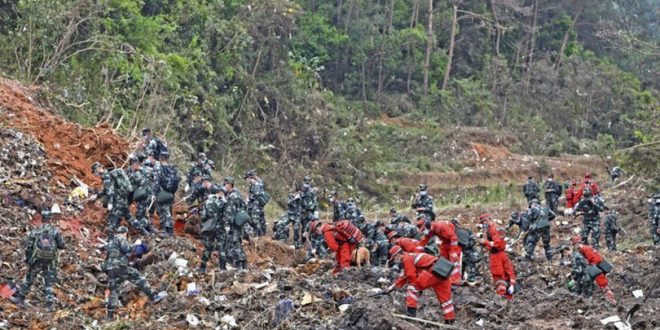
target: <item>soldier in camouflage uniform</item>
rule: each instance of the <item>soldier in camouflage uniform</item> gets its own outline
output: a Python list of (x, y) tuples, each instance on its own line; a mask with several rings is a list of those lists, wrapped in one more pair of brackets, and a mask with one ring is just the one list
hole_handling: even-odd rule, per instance
[[(208, 176), (212, 176), (212, 169), (214, 168), (214, 164), (206, 157), (205, 153), (199, 153), (197, 162), (193, 164), (188, 173), (186, 177), (187, 181), (188, 188), (192, 188), (194, 184), (193, 179), (197, 176), (201, 177), (206, 175)], [(188, 190), (186, 188), (186, 193)]]
[(234, 218), (239, 211), (245, 211), (246, 207), (239, 191), (234, 188), (234, 177), (226, 177), (223, 182), (226, 199), (226, 203), (223, 214), (223, 221), (225, 224), (229, 224), (230, 231), (229, 229), (226, 251), (228, 259), (232, 262), (236, 268), (247, 269), (247, 258), (242, 245), (243, 231), (242, 226), (235, 225)]
[(354, 199), (352, 197), (347, 199), (346, 208), (345, 215), (346, 213), (346, 219), (350, 221), (364, 233), (368, 232), (366, 226), (367, 225), (366, 220), (361, 211), (357, 206)]
[(616, 236), (620, 228), (617, 223), (618, 212), (614, 211), (607, 211), (606, 213), (604, 226), (605, 232), (605, 239), (607, 247), (609, 251), (616, 251)]
[(132, 155), (129, 159), (130, 168), (128, 171), (129, 178), (134, 189), (132, 199), (137, 204), (136, 212), (131, 221), (131, 225), (142, 234), (148, 234), (154, 231), (150, 221), (147, 216), (148, 210), (151, 204), (152, 189), (153, 183), (148, 179), (146, 171), (142, 167), (138, 157)]
[(305, 176), (303, 180), (303, 185), (301, 190), (302, 208), (302, 212), (301, 223), (303, 232), (308, 232), (308, 224), (312, 221), (313, 217), (318, 217), (317, 211), (318, 207), (318, 201), (315, 189), (313, 188), (310, 176)]
[[(568, 284), (569, 290), (575, 294), (582, 295), (589, 297), (593, 294), (593, 280), (588, 273), (589, 264), (585, 257), (575, 248), (571, 252), (570, 256), (571, 272), (571, 280)], [(568, 250), (568, 246), (561, 248)]]
[(539, 239), (542, 239), (544, 247), (546, 258), (549, 263), (552, 259), (553, 253), (550, 243), (551, 241), (551, 234), (550, 221), (555, 218), (555, 213), (546, 207), (541, 206), (537, 199), (533, 199), (531, 202), (531, 208), (526, 212), (530, 223), (529, 232), (525, 242), (526, 259), (531, 260), (534, 254), (534, 251)]
[(47, 308), (50, 312), (54, 310), (54, 299), (53, 286), (57, 280), (57, 273), (59, 250), (64, 249), (65, 245), (60, 232), (51, 223), (51, 212), (47, 211), (42, 211), (42, 225), (30, 232), (28, 236), (23, 243), (26, 253), (26, 262), (29, 266), (28, 271), (22, 283), (10, 300), (17, 304), (22, 305), (25, 297), (29, 293), (32, 283), (40, 272), (44, 279), (44, 288), (46, 299)]
[[(165, 233), (163, 234), (170, 237), (174, 236), (173, 227), (172, 211), (173, 199), (180, 179), (176, 168), (168, 162), (169, 158), (169, 153), (163, 151), (160, 155), (159, 164), (155, 167), (154, 172), (153, 188), (152, 191), (154, 195), (152, 197), (155, 202), (161, 229)], [(159, 194), (172, 194), (171, 198), (160, 201)]]
[(110, 293), (107, 305), (107, 315), (108, 319), (113, 319), (116, 308), (121, 306), (118, 297), (121, 285), (127, 280), (131, 282), (141, 289), (154, 303), (158, 303), (166, 296), (166, 292), (157, 293), (153, 291), (146, 279), (134, 268), (129, 265), (129, 254), (134, 253), (135, 249), (127, 240), (126, 234), (129, 230), (125, 227), (121, 226), (117, 228), (116, 234), (110, 241), (106, 247), (107, 256), (102, 268), (108, 276), (108, 285)]
[[(326, 258), (329, 254), (328, 247), (326, 242), (322, 234), (318, 234), (315, 230), (305, 231), (304, 236), (308, 237), (309, 245), (310, 249), (308, 249), (307, 256), (308, 259), (315, 257), (322, 258)], [(313, 214), (311, 221), (318, 221), (318, 214)]]
[(528, 206), (531, 206), (531, 203), (533, 199), (539, 199), (539, 194), (540, 190), (538, 184), (534, 181), (532, 176), (528, 176), (528, 180), (524, 186), (523, 187), (523, 193), (527, 200), (528, 204)]
[[(401, 221), (397, 225), (396, 230), (400, 237), (417, 239), (421, 239), (421, 234), (417, 226), (406, 222)], [(418, 219), (424, 219), (425, 222), (427, 218), (424, 214), (418, 215)]]
[(212, 177), (209, 175), (196, 175), (193, 179), (193, 184), (191, 194), (183, 198), (190, 205), (199, 205), (203, 204), (206, 200), (209, 194), (214, 190), (220, 190), (214, 186), (212, 182)]
[(201, 234), (203, 243), (205, 248), (201, 258), (202, 262), (198, 269), (199, 273), (204, 273), (208, 262), (213, 252), (217, 250), (219, 257), (219, 266), (220, 270), (226, 270), (226, 258), (225, 248), (227, 241), (227, 234), (226, 229), (227, 225), (224, 221), (223, 213), (226, 203), (224, 193), (221, 189), (220, 191), (208, 195), (201, 209), (200, 215), (202, 222), (202, 227)]
[(607, 208), (604, 204), (602, 198), (593, 198), (589, 188), (585, 188), (583, 192), (583, 196), (579, 203), (574, 208), (576, 215), (584, 215), (583, 226), (581, 231), (581, 235), (583, 244), (589, 244), (588, 241), (589, 234), (591, 231), (592, 244), (591, 244), (594, 249), (599, 249), (600, 227), (600, 212), (604, 211)]
[(287, 201), (287, 212), (278, 220), (275, 236), (277, 240), (288, 240), (289, 234), (289, 224), (292, 225), (294, 241), (294, 245), (296, 249), (301, 247), (302, 241), (301, 243), (302, 230), (301, 225), (302, 203), (300, 193), (299, 191), (294, 194), (289, 194)]
[(265, 205), (271, 197), (266, 193), (264, 183), (262, 179), (258, 177), (256, 171), (252, 170), (247, 172), (244, 177), (249, 184), (247, 204), (248, 213), (250, 214), (251, 218), (250, 225), (255, 232), (255, 236), (264, 236), (266, 233), (266, 223), (264, 211)]
[(385, 224), (379, 220), (372, 224), (367, 225), (367, 239), (371, 241), (372, 243), (370, 251), (371, 260), (371, 264), (377, 266), (386, 266), (388, 258), (388, 253), (390, 246), (389, 241), (384, 231), (385, 229)]
[(652, 239), (653, 239), (654, 245), (660, 244), (660, 194), (656, 194), (654, 197), (653, 205), (650, 206), (649, 213), (650, 231)]
[(419, 184), (419, 191), (414, 198), (411, 206), (413, 210), (417, 211), (417, 215), (422, 214), (426, 215), (426, 218), (431, 221), (435, 220), (435, 214), (433, 210), (434, 206), (433, 198), (428, 195), (428, 188), (426, 184)]
[(476, 245), (476, 238), (474, 235), (469, 229), (461, 227), (457, 217), (451, 220), (455, 227), (455, 231), (458, 237), (460, 245), (462, 249), (462, 268), (467, 275), (467, 282), (473, 285), (480, 276), (477, 265), (481, 261), (483, 257)]
[(529, 221), (527, 212), (523, 212), (513, 211), (511, 214), (509, 222), (506, 228), (506, 233), (508, 237), (510, 232), (511, 227), (515, 226), (519, 227), (517, 239), (521, 235), (529, 229)]
[[(147, 156), (147, 158), (142, 161), (142, 168), (145, 172), (147, 178), (153, 188), (154, 180), (154, 170), (158, 162), (154, 159), (153, 154)], [(151, 203), (151, 206), (148, 211), (149, 219), (150, 224), (156, 211), (156, 207), (155, 203)]]
[(554, 180), (554, 174), (549, 174), (548, 178), (544, 184), (545, 197), (546, 201), (546, 205), (552, 212), (557, 213), (558, 211), (559, 198), (562, 194), (563, 189), (560, 183)]
[(331, 204), (332, 204), (333, 208), (333, 222), (340, 221), (338, 220), (346, 219), (346, 215), (347, 207), (346, 203), (345, 203), (338, 199), (338, 195), (337, 191), (333, 190), (330, 194), (328, 199)]
[(401, 222), (411, 223), (409, 219), (403, 214), (398, 213), (396, 209), (395, 208), (391, 208), (389, 213), (391, 218), (390, 223), (396, 225)]
[[(107, 235), (110, 239), (114, 234), (115, 229), (120, 225), (122, 219), (123, 219), (130, 223), (131, 216), (129, 210), (129, 195), (122, 193), (117, 177), (118, 176), (107, 170), (98, 161), (92, 164), (92, 171), (94, 175), (101, 177), (103, 184), (103, 190), (97, 195), (104, 197), (104, 207), (106, 207), (109, 213), (107, 218), (108, 230)], [(113, 171), (124, 171), (121, 169), (116, 169)]]
[(157, 137), (153, 136), (152, 132), (150, 128), (144, 128), (142, 131), (144, 141), (142, 142), (143, 148), (143, 154), (147, 155), (151, 154), (156, 160), (160, 159), (160, 154), (163, 152), (168, 152), (166, 144)]

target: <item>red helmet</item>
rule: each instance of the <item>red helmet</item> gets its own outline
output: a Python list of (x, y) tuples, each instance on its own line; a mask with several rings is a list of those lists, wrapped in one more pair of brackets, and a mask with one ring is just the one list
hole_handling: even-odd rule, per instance
[(310, 233), (312, 233), (313, 234), (317, 226), (320, 225), (320, 222), (316, 220), (310, 222), (309, 227)]
[(578, 183), (574, 180), (571, 180), (571, 184), (572, 186), (576, 186), (577, 184)]
[(421, 228), (426, 225), (426, 218), (424, 217), (419, 217), (417, 221), (417, 224), (416, 224), (418, 228)]
[(482, 223), (487, 220), (490, 220), (491, 218), (491, 214), (489, 213), (484, 213), (479, 216), (479, 222)]
[(591, 173), (590, 172), (586, 172), (584, 175), (585, 179), (587, 178), (591, 178)]
[(575, 236), (570, 239), (570, 240), (572, 244), (574, 244), (581, 243), (582, 241), (581, 237), (579, 236)]
[(390, 231), (387, 235), (388, 239), (391, 240), (396, 237), (400, 237), (399, 236), (398, 232), (397, 232), (393, 230), (394, 231)]
[(393, 260), (394, 257), (403, 251), (403, 249), (398, 245), (394, 245), (393, 247), (389, 249), (390, 261)]

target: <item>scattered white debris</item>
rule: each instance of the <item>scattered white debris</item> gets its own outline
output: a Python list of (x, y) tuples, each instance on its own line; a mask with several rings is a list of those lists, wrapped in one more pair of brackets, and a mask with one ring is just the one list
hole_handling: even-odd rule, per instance
[(387, 279), (382, 277), (378, 279), (377, 283), (389, 283), (391, 282)]
[(579, 309), (577, 310), (578, 314), (582, 314), (585, 312), (581, 309)]
[(350, 307), (350, 304), (343, 304), (338, 307), (339, 311), (343, 313), (344, 312)]
[(484, 323), (484, 320), (483, 319), (479, 319), (479, 320), (475, 322), (478, 326), (483, 327)]
[(238, 327), (238, 326), (235, 319), (232, 315), (226, 314), (228, 315), (224, 315), (221, 319), (221, 323), (222, 322), (232, 327)]
[(632, 292), (634, 297), (636, 298), (640, 298), (643, 297), (643, 292), (640, 288), (639, 290), (635, 290)]
[(190, 282), (192, 283), (187, 283), (186, 290), (186, 294), (187, 296), (191, 296), (196, 295), (200, 293), (200, 291), (197, 287), (195, 282)]
[(186, 320), (191, 327), (195, 327), (200, 324), (198, 323), (200, 322), (198, 318), (195, 315), (191, 314), (187, 314), (186, 319)]
[(199, 297), (197, 300), (197, 301), (206, 306), (209, 306), (211, 303), (211, 301), (204, 297)]

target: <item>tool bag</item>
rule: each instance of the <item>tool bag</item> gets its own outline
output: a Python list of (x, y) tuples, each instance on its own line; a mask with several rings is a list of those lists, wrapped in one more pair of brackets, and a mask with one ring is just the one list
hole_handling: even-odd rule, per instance
[(604, 258), (602, 262), (597, 265), (604, 273), (610, 273), (613, 269), (613, 265), (606, 260)]
[(271, 197), (269, 193), (264, 191), (263, 193), (258, 196), (257, 201), (260, 207), (264, 207), (271, 199)]
[(458, 240), (458, 244), (462, 247), (465, 248), (470, 246), (470, 232), (467, 230), (463, 228), (456, 227), (455, 232), (457, 236)]
[(454, 267), (454, 264), (447, 259), (441, 256), (437, 260), (433, 265), (431, 269), (431, 272), (435, 275), (441, 278), (445, 279), (449, 277)]
[(235, 213), (233, 221), (236, 226), (242, 226), (246, 224), (250, 219), (250, 215), (244, 210), (240, 210)]
[(144, 200), (147, 196), (147, 191), (145, 187), (138, 187), (133, 193), (132, 201), (140, 201)]
[(201, 231), (202, 234), (209, 233), (210, 233), (214, 230), (215, 226), (215, 219), (209, 219), (202, 224)]
[(587, 270), (588, 275), (592, 278), (594, 278), (603, 273), (603, 270), (596, 265), (591, 265)]

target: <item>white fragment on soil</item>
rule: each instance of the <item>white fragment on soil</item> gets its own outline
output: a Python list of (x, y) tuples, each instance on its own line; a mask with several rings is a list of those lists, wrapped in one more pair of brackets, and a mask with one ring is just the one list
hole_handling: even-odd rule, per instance
[(235, 319), (232, 315), (225, 315), (221, 318), (221, 322), (222, 322), (232, 327), (238, 327), (238, 326)]
[(343, 313), (344, 312), (350, 307), (350, 304), (343, 304), (338, 307), (339, 311)]
[(200, 324), (198, 323), (200, 322), (198, 318), (195, 315), (191, 314), (187, 314), (186, 319), (186, 320), (191, 327), (195, 327)]
[(643, 292), (640, 288), (639, 290), (635, 290), (632, 292), (634, 297), (636, 298), (640, 298), (643, 297)]
[(601, 324), (605, 325), (610, 323), (615, 322), (621, 321), (618, 315), (614, 315), (600, 320)]
[(479, 319), (479, 320), (475, 322), (478, 326), (483, 327), (484, 323), (484, 320), (483, 319)]

